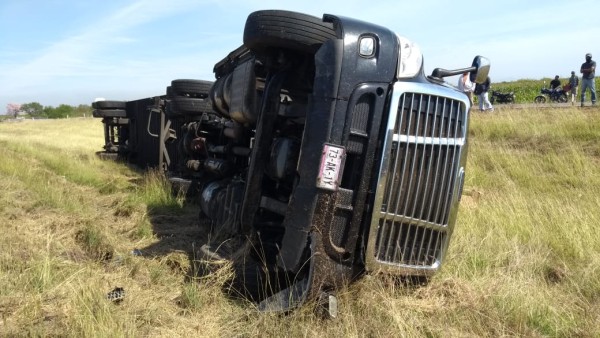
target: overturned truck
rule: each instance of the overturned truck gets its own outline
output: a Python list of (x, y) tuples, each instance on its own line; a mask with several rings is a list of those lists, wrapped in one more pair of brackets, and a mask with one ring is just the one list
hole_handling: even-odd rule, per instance
[(469, 72), (472, 82), (483, 82), (490, 70), (487, 58), (477, 56), (469, 67), (453, 70), (437, 68), (428, 76), (424, 73), (422, 55), (417, 45), (383, 27), (345, 17), (325, 15), (321, 18), (288, 11), (266, 10), (251, 13), (246, 21), (242, 44), (214, 66), (215, 79), (205, 97), (192, 97), (186, 104), (212, 102), (212, 110), (193, 122), (193, 135), (182, 149), (195, 154), (194, 167), (199, 188), (201, 212), (211, 223), (211, 240), (201, 248), (206, 257), (232, 259), (236, 277), (232, 283), (234, 290), (258, 303), (261, 309), (284, 310), (295, 307), (308, 299), (326, 297), (338, 287), (367, 272), (381, 271), (389, 274), (427, 279), (440, 268), (452, 234), (464, 181), (470, 104), (466, 96), (444, 82), (443, 77)]
[(255, 301), (262, 310), (289, 310), (310, 299), (330, 299), (333, 291), (365, 273), (378, 272), (426, 280), (440, 268), (452, 234), (464, 182), (470, 103), (466, 95), (444, 82), (444, 77), (469, 72), (472, 82), (483, 82), (489, 73), (489, 61), (477, 55), (469, 67), (452, 70), (437, 68), (429, 76), (424, 73), (422, 55), (417, 45), (383, 27), (345, 17), (325, 15), (321, 18), (288, 11), (266, 10), (250, 13), (245, 25), (242, 44), (214, 66), (215, 81), (177, 81), (166, 92), (164, 109), (168, 119), (181, 119), (183, 134), (178, 140), (182, 171), (187, 171), (197, 187), (202, 218), (210, 222), (210, 239), (201, 249), (206, 258), (231, 260), (236, 273), (231, 285), (234, 292)]

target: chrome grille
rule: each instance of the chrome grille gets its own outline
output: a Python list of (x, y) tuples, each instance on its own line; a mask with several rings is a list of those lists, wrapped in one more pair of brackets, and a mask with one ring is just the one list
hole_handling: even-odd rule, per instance
[(401, 86), (395, 86), (394, 112), (390, 114), (379, 179), (367, 250), (367, 266), (372, 270), (375, 266), (408, 270), (400, 273), (426, 274), (437, 269), (441, 263), (453, 226), (461, 188), (464, 162), (467, 121), (466, 105), (462, 98), (453, 92), (437, 94), (414, 91), (398, 91)]

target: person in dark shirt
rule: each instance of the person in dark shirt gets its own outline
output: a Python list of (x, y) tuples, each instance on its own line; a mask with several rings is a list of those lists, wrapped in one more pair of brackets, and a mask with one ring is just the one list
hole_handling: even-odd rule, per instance
[(550, 82), (550, 86), (551, 90), (555, 91), (561, 87), (561, 82), (558, 75), (556, 75), (554, 79)]
[(569, 79), (569, 83), (571, 98), (572, 105), (574, 105), (575, 98), (577, 97), (577, 93), (579, 84), (579, 78), (575, 75), (575, 71), (571, 71), (571, 76)]
[(581, 100), (581, 107), (585, 106), (584, 105), (585, 99), (587, 89), (589, 88), (591, 92), (591, 101), (593, 106), (596, 102), (595, 79), (594, 80), (595, 74), (596, 62), (592, 60), (592, 54), (588, 52), (585, 56), (586, 62), (582, 64), (580, 71), (582, 73), (582, 77)]
[(476, 84), (474, 94), (478, 95), (479, 108), (481, 112), (488, 111), (493, 111), (494, 109), (489, 99), (488, 91), (490, 90), (491, 80), (489, 76), (488, 76), (485, 82), (480, 84)]

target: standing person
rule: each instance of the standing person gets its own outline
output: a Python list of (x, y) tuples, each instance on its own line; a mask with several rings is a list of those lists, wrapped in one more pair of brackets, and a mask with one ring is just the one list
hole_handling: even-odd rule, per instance
[(571, 77), (569, 78), (569, 82), (571, 98), (572, 105), (574, 105), (574, 101), (577, 95), (577, 91), (579, 83), (579, 78), (575, 75), (575, 71), (572, 71), (571, 73)]
[(589, 88), (591, 92), (591, 101), (594, 106), (596, 102), (595, 81), (595, 72), (596, 62), (592, 60), (592, 54), (588, 52), (585, 56), (586, 62), (582, 64), (580, 71), (582, 74), (582, 79), (581, 102), (581, 107), (584, 106), (586, 91)]
[(458, 84), (458, 89), (463, 92), (468, 96), (471, 106), (473, 105), (473, 94), (475, 87), (475, 85), (471, 81), (469, 77), (469, 73), (465, 71), (459, 79)]
[(493, 111), (494, 109), (489, 99), (488, 92), (490, 89), (491, 84), (491, 80), (489, 75), (484, 82), (480, 84), (476, 84), (474, 92), (478, 97), (479, 107), (480, 111)]

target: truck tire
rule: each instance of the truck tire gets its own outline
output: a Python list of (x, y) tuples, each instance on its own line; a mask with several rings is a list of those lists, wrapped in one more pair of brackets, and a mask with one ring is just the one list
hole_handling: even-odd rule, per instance
[(170, 86), (172, 91), (173, 95), (185, 96), (194, 97), (200, 97), (204, 98), (208, 96), (209, 91), (212, 86), (213, 82), (209, 81), (198, 80), (188, 79), (178, 79), (172, 81)]
[(244, 30), (243, 42), (246, 47), (256, 52), (260, 52), (273, 47), (285, 48), (300, 52), (313, 53), (326, 41), (337, 38), (332, 23), (323, 22), (320, 18), (304, 14), (289, 11), (277, 10), (264, 10), (251, 13), (247, 18)]
[(127, 117), (126, 110), (122, 109), (94, 109), (92, 113), (93, 117), (102, 118), (123, 117)]
[(212, 101), (208, 99), (196, 98), (184, 97), (178, 96), (171, 99), (170, 104), (170, 109), (173, 114), (190, 115), (200, 115), (204, 113), (213, 113), (212, 106)]
[(126, 102), (124, 101), (118, 101), (107, 100), (103, 101), (97, 101), (92, 103), (92, 108), (99, 109), (125, 109), (126, 107)]
[(175, 120), (183, 117), (185, 116), (178, 112), (173, 110), (171, 101), (169, 99), (165, 104), (165, 115), (168, 119)]

